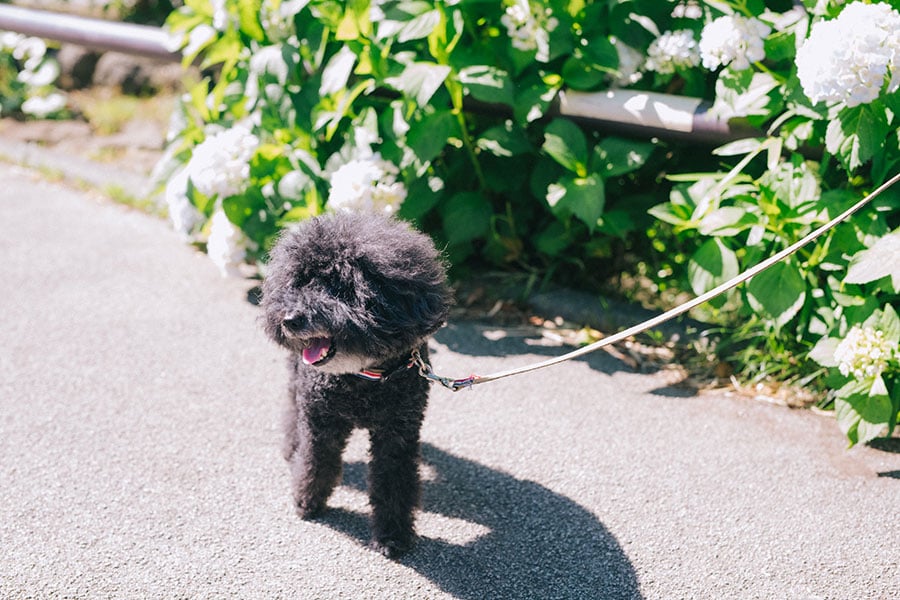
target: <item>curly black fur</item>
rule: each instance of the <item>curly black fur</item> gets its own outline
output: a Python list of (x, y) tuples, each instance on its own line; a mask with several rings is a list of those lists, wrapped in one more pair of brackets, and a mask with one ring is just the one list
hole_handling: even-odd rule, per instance
[[(289, 407), (285, 421), (285, 457), (290, 462), (297, 513), (304, 519), (319, 515), (340, 478), (343, 450), (353, 428), (368, 428), (370, 435), (369, 499), (372, 506), (372, 547), (387, 556), (396, 556), (410, 548), (414, 540), (413, 512), (419, 497), (419, 433), (427, 400), (428, 384), (414, 368), (405, 368), (412, 350), (418, 348), (427, 359), (426, 339), (445, 322), (451, 301), (443, 262), (428, 237), (391, 218), (343, 214), (329, 214), (303, 222), (296, 230), (285, 232), (271, 253), (263, 289), (264, 327), (269, 337), (290, 351)], [(355, 375), (361, 369), (377, 369), (392, 373), (383, 381), (368, 381)]]

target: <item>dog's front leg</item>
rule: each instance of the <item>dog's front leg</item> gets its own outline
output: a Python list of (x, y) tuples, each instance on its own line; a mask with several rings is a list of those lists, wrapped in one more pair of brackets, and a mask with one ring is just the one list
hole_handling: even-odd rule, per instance
[(313, 518), (322, 512), (329, 497), (340, 479), (342, 471), (342, 454), (351, 430), (351, 423), (338, 419), (306, 414), (301, 411), (295, 422), (295, 428), (289, 435), (296, 448), (289, 458), (293, 484), (293, 494), (298, 515), (304, 519)]
[(372, 510), (372, 538), (370, 547), (390, 558), (395, 557), (410, 549), (414, 541), (414, 510), (418, 504), (420, 486), (418, 469), (419, 449), (419, 423), (371, 431), (371, 459), (369, 473), (369, 493)]

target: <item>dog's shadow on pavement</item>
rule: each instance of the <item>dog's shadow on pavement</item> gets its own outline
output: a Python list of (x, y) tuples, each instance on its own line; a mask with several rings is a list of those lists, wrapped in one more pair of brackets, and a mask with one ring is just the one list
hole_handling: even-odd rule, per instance
[[(616, 539), (595, 516), (574, 502), (536, 483), (519, 479), (425, 444), (422, 450), (424, 469), (429, 475), (423, 485), (423, 513), (419, 519), (420, 540), (412, 551), (400, 559), (400, 563), (414, 569), (457, 598), (468, 599), (501, 598), (537, 598), (620, 599), (641, 598), (634, 569)], [(322, 516), (323, 523), (365, 543), (368, 537), (366, 516), (336, 508)], [(358, 462), (345, 465), (344, 485), (364, 491), (366, 465)]]

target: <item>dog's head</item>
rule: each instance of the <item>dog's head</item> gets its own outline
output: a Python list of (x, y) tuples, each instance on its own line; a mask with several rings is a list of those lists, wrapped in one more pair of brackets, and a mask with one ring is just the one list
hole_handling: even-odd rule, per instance
[(299, 355), (304, 363), (331, 373), (355, 372), (409, 352), (442, 325), (448, 314), (451, 298), (441, 257), (428, 237), (393, 219), (340, 213), (325, 215), (302, 222), (298, 228), (284, 232), (271, 252), (263, 289), (265, 329), (271, 339)]

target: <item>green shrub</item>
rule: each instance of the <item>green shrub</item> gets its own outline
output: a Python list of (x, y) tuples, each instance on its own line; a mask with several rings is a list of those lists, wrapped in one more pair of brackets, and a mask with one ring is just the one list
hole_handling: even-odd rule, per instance
[[(862, 42), (853, 21), (842, 25), (852, 43), (820, 47), (813, 23), (851, 20), (862, 5), (808, 0), (806, 12), (787, 1), (684, 2), (649, 0), (461, 1), (191, 0), (169, 17), (168, 26), (181, 41), (187, 62), (198, 58), (218, 75), (190, 90), (172, 126), (167, 195), (173, 220), (184, 235), (206, 241), (209, 253), (226, 273), (241, 261), (261, 259), (280, 228), (330, 208), (389, 212), (414, 221), (436, 238), (456, 266), (478, 261), (551, 275), (601, 273), (625, 247), (641, 255), (664, 286), (666, 274), (684, 274), (687, 288), (699, 293), (796, 240), (891, 175), (900, 161), (897, 131), (898, 35), (896, 3), (865, 5), (861, 22), (879, 23)], [(822, 339), (843, 338), (858, 327), (889, 328), (898, 293), (896, 268), (854, 276), (853, 265), (886, 261), (898, 223), (898, 192), (892, 191), (818, 244), (754, 279), (745, 289), (713, 304), (717, 320), (739, 325), (733, 336), (748, 374), (762, 357), (766, 374), (787, 378), (816, 371), (805, 355)], [(760, 128), (766, 134), (709, 152), (698, 147), (629, 140), (585, 130), (552, 110), (560, 90), (600, 90), (619, 86), (689, 95), (713, 100), (716, 115)], [(873, 378), (862, 380), (882, 410), (866, 411), (859, 388), (837, 390), (840, 423), (853, 442), (894, 429), (900, 400), (894, 349)], [(848, 381), (860, 381), (849, 368), (817, 349), (812, 357)], [(847, 68), (866, 75), (858, 86), (848, 83)], [(694, 172), (661, 179), (659, 173)]]
[(46, 44), (43, 40), (8, 31), (0, 31), (0, 116), (10, 116), (43, 118), (63, 117), (68, 115), (66, 96), (57, 90), (55, 86), (59, 75), (59, 66), (56, 60), (48, 55)]

